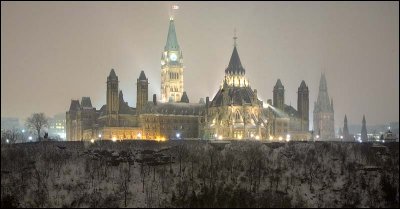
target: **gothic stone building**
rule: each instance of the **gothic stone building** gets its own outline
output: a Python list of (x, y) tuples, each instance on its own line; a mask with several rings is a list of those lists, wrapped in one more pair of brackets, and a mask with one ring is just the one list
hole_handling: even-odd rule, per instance
[(148, 102), (148, 79), (142, 70), (137, 81), (137, 93), (136, 108), (131, 107), (124, 101), (123, 94), (118, 85), (119, 81), (114, 69), (112, 69), (107, 79), (107, 102), (98, 110), (93, 108), (89, 97), (83, 97), (80, 104), (78, 100), (72, 100), (69, 111), (66, 112), (66, 130), (67, 140), (113, 139), (155, 139), (162, 140), (174, 138), (191, 138), (198, 137), (199, 133), (199, 124), (203, 117), (205, 104), (190, 103), (187, 95), (183, 88), (183, 57), (177, 40), (174, 23), (174, 21), (171, 17), (169, 24), (169, 28), (167, 40), (161, 59), (161, 92), (162, 102), (158, 102), (155, 95), (152, 102)]
[(309, 104), (308, 95), (308, 88), (303, 80), (300, 86), (298, 93), (298, 111), (292, 107), (284, 104), (284, 88), (279, 78), (274, 88), (274, 106), (272, 106), (270, 99), (265, 109), (262, 101), (258, 99), (257, 93), (257, 89), (252, 89), (248, 80), (245, 75), (245, 70), (241, 63), (238, 53), (236, 43), (236, 37), (233, 51), (228, 66), (225, 70), (225, 76), (220, 88), (210, 103), (207, 97), (206, 108), (205, 122), (203, 126), (204, 134), (202, 137), (206, 139), (227, 139), (284, 140), (306, 140), (311, 137), (308, 130), (309, 126), (308, 113)]
[(317, 138), (326, 139), (324, 140), (335, 138), (334, 129), (334, 116), (333, 99), (329, 100), (329, 96), (328, 94), (326, 78), (324, 73), (323, 73), (320, 80), (319, 91), (317, 100), (314, 105), (314, 134)]
[(68, 140), (113, 139), (117, 140), (130, 139), (146, 139), (159, 140), (192, 138), (215, 139), (227, 139), (284, 140), (304, 140), (310, 138), (308, 131), (308, 88), (303, 80), (298, 90), (298, 106), (297, 110), (291, 106), (284, 104), (284, 88), (279, 78), (274, 88), (274, 105), (270, 99), (264, 108), (263, 102), (258, 98), (256, 89), (252, 89), (248, 80), (245, 75), (245, 70), (241, 63), (236, 44), (236, 37), (233, 51), (220, 88), (212, 100), (207, 97), (205, 102), (189, 103), (189, 99), (183, 87), (183, 60), (182, 51), (178, 43), (173, 19), (170, 19), (167, 41), (161, 57), (161, 98), (159, 102), (154, 94), (152, 101), (148, 101), (148, 79), (142, 70), (136, 84), (137, 93), (136, 108), (131, 107), (124, 101), (123, 94), (118, 85), (119, 81), (113, 68), (107, 78), (107, 102), (98, 110), (93, 108), (89, 97), (83, 97), (81, 101), (72, 99), (69, 111), (66, 114), (66, 134)]

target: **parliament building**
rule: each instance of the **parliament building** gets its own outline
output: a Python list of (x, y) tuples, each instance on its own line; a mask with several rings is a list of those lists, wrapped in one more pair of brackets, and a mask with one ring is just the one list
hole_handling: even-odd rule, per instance
[(247, 139), (276, 141), (305, 140), (312, 139), (309, 130), (309, 92), (306, 84), (303, 80), (298, 89), (297, 109), (285, 103), (284, 95), (285, 89), (279, 78), (273, 88), (273, 100), (268, 100), (266, 104), (258, 98), (257, 90), (252, 88), (246, 76), (246, 71), (241, 62), (236, 43), (237, 37), (234, 37), (234, 48), (220, 86), (212, 100), (207, 96), (205, 101), (201, 99), (199, 103), (190, 103), (189, 98), (184, 88), (184, 79), (183, 54), (178, 42), (175, 29), (174, 20), (170, 17), (167, 41), (161, 56), (161, 92), (159, 100), (155, 93), (149, 101), (148, 94), (149, 79), (145, 76), (145, 71), (141, 71), (137, 79), (137, 92), (136, 107), (130, 107), (123, 97), (123, 92), (119, 88), (119, 79), (115, 70), (112, 68), (107, 78), (106, 103), (98, 110), (92, 106), (90, 97), (84, 97), (80, 100), (71, 100), (70, 108), (66, 113), (66, 134), (67, 140), (125, 140), (136, 139), (157, 140), (161, 141), (175, 139), (194, 139), (243, 140)]

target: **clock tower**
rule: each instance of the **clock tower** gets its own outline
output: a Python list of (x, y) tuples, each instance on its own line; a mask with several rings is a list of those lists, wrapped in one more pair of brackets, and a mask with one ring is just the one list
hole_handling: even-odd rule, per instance
[(168, 101), (178, 102), (180, 101), (184, 91), (183, 74), (183, 59), (182, 52), (179, 46), (175, 30), (174, 22), (173, 18), (170, 18), (168, 35), (166, 44), (163, 51), (161, 58), (161, 98), (162, 102), (170, 102)]

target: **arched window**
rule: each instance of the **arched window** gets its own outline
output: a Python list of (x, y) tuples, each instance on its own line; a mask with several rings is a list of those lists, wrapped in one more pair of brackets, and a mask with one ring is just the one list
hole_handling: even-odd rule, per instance
[(236, 111), (235, 118), (236, 120), (240, 120), (240, 115), (239, 111)]

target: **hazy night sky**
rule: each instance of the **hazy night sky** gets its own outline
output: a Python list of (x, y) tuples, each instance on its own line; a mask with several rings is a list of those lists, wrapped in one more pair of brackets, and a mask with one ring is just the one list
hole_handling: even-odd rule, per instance
[(149, 79), (149, 100), (155, 92), (160, 99), (160, 59), (167, 37), (170, 5), (176, 4), (180, 6), (175, 15), (175, 22), (178, 40), (183, 52), (184, 64), (184, 87), (191, 102), (198, 102), (200, 98), (208, 96), (212, 99), (217, 92), (233, 49), (233, 28), (237, 29), (239, 54), (252, 88), (256, 88), (260, 99), (265, 102), (272, 97), (272, 91), (277, 79), (281, 79), (285, 89), (285, 102), (297, 108), (297, 89), (303, 79), (310, 89), (310, 118), (317, 97), (320, 76), (322, 71), (326, 73), (329, 96), (333, 98), (335, 114), (335, 128), (342, 126), (345, 112), (350, 124), (360, 124), (364, 113), (369, 126), (399, 120), (399, 2), (393, 2), (1, 2), (1, 117), (20, 117), (22, 121), (33, 112), (44, 112), (49, 116), (67, 111), (71, 100), (90, 95), (93, 106), (99, 108), (106, 103), (106, 79), (112, 67), (116, 71), (125, 100), (131, 107), (136, 105), (136, 81), (142, 69)]

